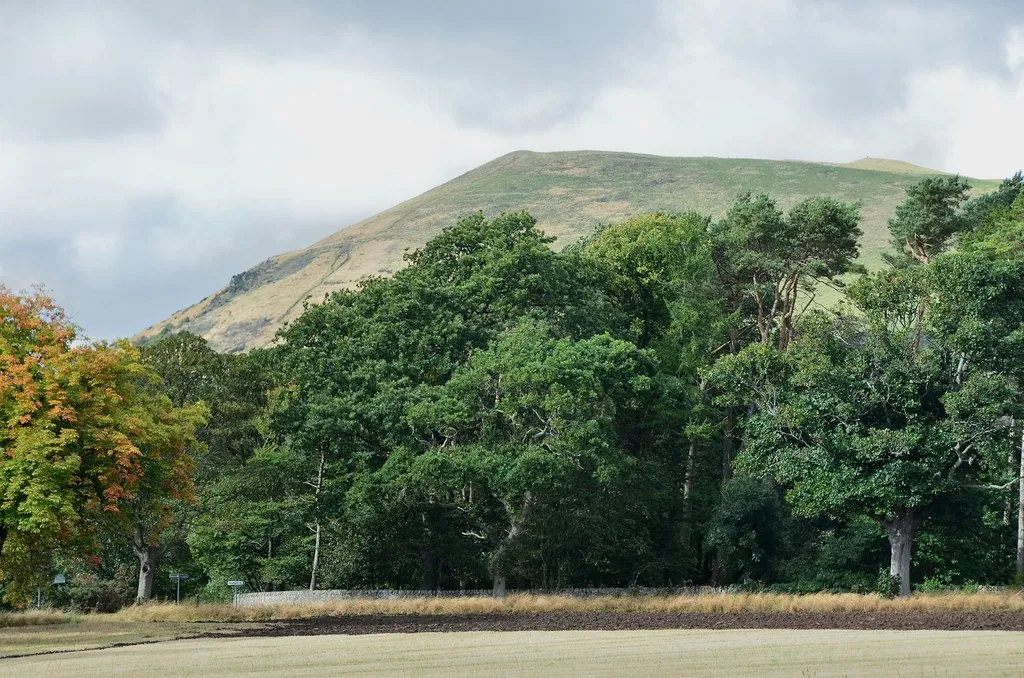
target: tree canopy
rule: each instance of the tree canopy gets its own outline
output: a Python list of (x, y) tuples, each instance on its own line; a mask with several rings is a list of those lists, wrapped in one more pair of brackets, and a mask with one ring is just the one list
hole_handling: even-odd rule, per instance
[[(961, 177), (927, 177), (911, 188), (889, 222), (893, 246), (887, 265), (868, 274), (858, 263), (861, 206), (818, 195), (783, 209), (770, 195), (742, 193), (720, 220), (695, 212), (637, 215), (558, 250), (527, 212), (465, 216), (407, 258), (406, 268), (309, 304), (269, 348), (242, 355), (218, 354), (200, 337), (182, 332), (145, 346), (82, 341), (57, 305), (44, 295), (0, 291), (0, 438), (0, 585), (11, 602), (24, 601), (25, 588), (60, 567), (79, 581), (66, 589), (68, 605), (98, 607), (99, 594), (125, 602), (169, 593), (161, 568), (188, 573), (187, 593), (214, 598), (227, 596), (226, 580), (241, 579), (251, 591), (291, 588), (506, 589), (714, 584), (792, 590), (902, 591), (982, 580), (1004, 584), (1024, 568), (1024, 402), (1020, 356), (1024, 350), (1024, 194), (1019, 173), (991, 194), (973, 197)], [(842, 298), (829, 308), (814, 303), (822, 285)]]

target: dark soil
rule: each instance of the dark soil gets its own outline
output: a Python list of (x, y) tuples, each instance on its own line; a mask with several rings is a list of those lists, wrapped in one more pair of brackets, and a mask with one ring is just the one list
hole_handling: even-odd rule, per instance
[(525, 613), (416, 615), (412, 614), (377, 615), (347, 615), (276, 621), (238, 633), (225, 634), (213, 633), (203, 637), (242, 636), (304, 636), (309, 635), (489, 631), (632, 630), (691, 629), (800, 629), (983, 630), (1024, 631), (1024, 612), (888, 612), (866, 613), (848, 612), (736, 613)]

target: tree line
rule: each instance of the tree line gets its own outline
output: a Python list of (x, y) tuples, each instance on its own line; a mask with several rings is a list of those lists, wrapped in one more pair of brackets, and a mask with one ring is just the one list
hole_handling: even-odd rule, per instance
[(76, 341), (76, 329), (45, 294), (0, 291), (0, 448), (0, 576), (7, 603), (17, 604), (60, 571), (70, 583), (49, 593), (55, 603), (101, 610), (171, 591), (167, 573), (188, 572), (187, 592), (222, 598), (232, 578), (257, 591), (297, 588), (532, 589), (597, 586), (730, 584), (791, 591), (844, 590), (894, 593), (975, 583), (1010, 584), (1024, 573), (1024, 362), (1024, 199), (1019, 172), (993, 193), (973, 198), (960, 177), (926, 178), (911, 188), (889, 222), (893, 245), (882, 270), (870, 273), (857, 264), (861, 205), (814, 197), (783, 211), (769, 195), (742, 194), (720, 220), (696, 213), (642, 215), (604, 228), (559, 252), (525, 212), (463, 217), (414, 253), (403, 270), (330, 295), (283, 328), (273, 346), (240, 355), (218, 354), (200, 338), (183, 332), (142, 347)]

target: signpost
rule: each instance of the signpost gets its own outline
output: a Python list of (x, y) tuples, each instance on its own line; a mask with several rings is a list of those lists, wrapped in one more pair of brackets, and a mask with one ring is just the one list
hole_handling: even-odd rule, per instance
[(172, 573), (168, 576), (171, 580), (176, 581), (176, 604), (180, 604), (180, 590), (181, 582), (189, 578), (189, 574), (179, 573)]
[(228, 580), (227, 585), (233, 589), (232, 602), (233, 600), (233, 606), (237, 606), (237, 596), (238, 588), (244, 585), (244, 581), (238, 580)]
[[(51, 583), (53, 585), (61, 585), (66, 584), (66, 576), (61, 573), (55, 576)], [(37, 609), (41, 609), (43, 604), (43, 591), (42, 587), (37, 587), (37, 602), (36, 600)]]

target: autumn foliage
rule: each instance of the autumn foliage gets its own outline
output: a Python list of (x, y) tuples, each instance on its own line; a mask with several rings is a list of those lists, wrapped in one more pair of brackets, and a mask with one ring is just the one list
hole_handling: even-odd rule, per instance
[(137, 350), (128, 343), (87, 343), (76, 341), (76, 328), (51, 299), (39, 291), (22, 296), (0, 287), (0, 508), (0, 574), (6, 577), (32, 554), (46, 551), (77, 537), (85, 537), (100, 520), (120, 514), (146, 492), (149, 506), (154, 495), (188, 499), (192, 493), (190, 450), (195, 446), (195, 429), (205, 420), (206, 407), (175, 408), (155, 387), (160, 379), (143, 363)]

